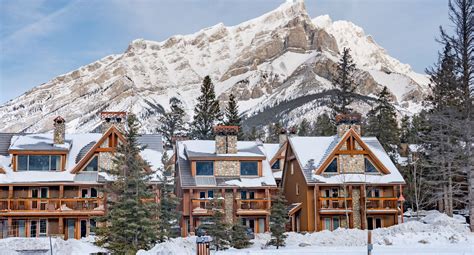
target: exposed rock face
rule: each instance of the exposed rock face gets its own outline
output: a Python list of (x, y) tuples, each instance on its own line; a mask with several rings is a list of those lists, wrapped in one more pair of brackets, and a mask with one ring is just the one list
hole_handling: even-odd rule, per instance
[[(406, 65), (389, 56), (371, 37), (365, 35), (362, 29), (349, 22), (343, 21), (332, 22), (328, 16), (321, 16), (311, 20), (301, 0), (294, 3), (285, 3), (273, 11), (252, 20), (230, 27), (219, 24), (187, 36), (174, 36), (162, 42), (134, 40), (123, 54), (109, 56), (66, 74), (57, 77), (0, 106), (0, 132), (15, 132), (22, 131), (35, 132), (52, 130), (52, 118), (60, 115), (65, 118), (67, 132), (85, 132), (97, 129), (100, 124), (98, 113), (102, 111), (133, 111), (142, 122), (144, 131), (154, 131), (157, 124), (157, 115), (168, 107), (168, 99), (173, 96), (181, 98), (190, 117), (203, 78), (209, 74), (215, 84), (216, 92), (220, 100), (227, 100), (230, 93), (234, 94), (239, 101), (240, 110), (250, 116), (286, 101), (296, 100), (323, 92), (332, 88), (331, 84), (339, 54), (343, 47), (350, 47), (357, 65), (356, 80), (358, 84), (357, 92), (365, 96), (374, 97), (384, 85), (388, 87), (399, 110), (409, 110), (424, 97), (427, 78), (415, 73)], [(304, 104), (290, 105), (283, 112), (283, 118), (290, 122), (297, 122), (303, 118), (314, 119), (324, 107), (323, 103), (311, 100)], [(366, 103), (360, 103), (357, 107), (363, 113), (371, 107)]]

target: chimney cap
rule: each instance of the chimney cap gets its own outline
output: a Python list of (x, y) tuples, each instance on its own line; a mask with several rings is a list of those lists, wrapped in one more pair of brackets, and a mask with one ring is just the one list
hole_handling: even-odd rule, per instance
[(337, 114), (335, 118), (336, 124), (355, 124), (360, 123), (361, 119), (361, 114), (359, 113), (350, 113), (348, 114)]
[(239, 130), (239, 126), (233, 126), (219, 125), (214, 127), (214, 132), (215, 134), (224, 135), (237, 135)]
[(58, 116), (52, 120), (56, 123), (61, 124), (65, 122), (64, 118), (60, 117), (62, 116)]
[(106, 118), (117, 117), (126, 117), (127, 113), (122, 111), (120, 112), (105, 111), (100, 113), (100, 117), (104, 119)]

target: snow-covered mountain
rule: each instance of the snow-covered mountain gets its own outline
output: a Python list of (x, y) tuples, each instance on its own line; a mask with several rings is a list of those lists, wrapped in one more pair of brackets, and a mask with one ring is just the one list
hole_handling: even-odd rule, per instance
[(401, 63), (392, 57), (359, 27), (348, 21), (333, 21), (326, 15), (310, 19), (302, 1), (285, 2), (276, 9), (257, 18), (230, 27), (219, 24), (189, 35), (176, 35), (160, 43), (141, 39), (133, 41), (123, 54), (109, 56), (53, 79), (0, 106), (0, 131), (16, 132), (20, 131), (37, 132), (52, 129), (52, 119), (59, 114), (66, 119), (68, 132), (83, 132), (95, 129), (100, 123), (98, 113), (102, 111), (132, 111), (142, 120), (144, 131), (152, 131), (156, 125), (157, 115), (169, 106), (168, 101), (170, 97), (178, 97), (183, 101), (190, 116), (204, 76), (210, 75), (223, 105), (229, 96), (232, 92), (239, 100), (240, 110), (247, 116), (249, 125), (263, 124), (276, 118), (294, 123), (304, 118), (315, 119), (320, 111), (325, 109), (325, 96), (332, 87), (330, 82), (341, 51), (345, 46), (350, 48), (358, 69), (356, 75), (360, 99), (356, 104), (362, 113), (369, 109), (374, 96), (386, 85), (389, 89), (398, 110), (405, 113), (416, 112), (428, 84), (427, 77), (412, 71), (409, 65)]

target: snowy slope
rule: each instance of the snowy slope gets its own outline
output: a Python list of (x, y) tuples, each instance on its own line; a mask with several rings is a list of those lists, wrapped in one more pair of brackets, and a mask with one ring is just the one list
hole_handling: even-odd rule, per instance
[[(59, 114), (66, 119), (68, 132), (83, 132), (95, 129), (99, 123), (98, 113), (105, 110), (114, 111), (133, 111), (142, 121), (144, 131), (154, 130), (158, 114), (169, 107), (168, 100), (173, 96), (182, 99), (190, 118), (203, 77), (209, 74), (215, 84), (217, 94), (223, 105), (231, 92), (239, 99), (240, 110), (247, 116), (258, 115), (270, 108), (290, 103), (286, 112), (279, 111), (275, 116), (290, 122), (296, 122), (305, 117), (311, 119), (324, 108), (323, 98), (304, 101), (305, 96), (316, 95), (331, 88), (331, 80), (340, 50), (350, 46), (358, 67), (356, 77), (359, 84), (357, 92), (365, 96), (374, 96), (385, 84), (394, 96), (393, 100), (399, 110), (408, 113), (415, 111), (425, 92), (428, 81), (425, 76), (413, 72), (409, 65), (401, 63), (392, 57), (359, 27), (347, 21), (332, 21), (327, 15), (310, 19), (302, 1), (287, 1), (274, 10), (261, 16), (234, 26), (226, 26), (221, 23), (189, 35), (177, 35), (159, 43), (140, 39), (134, 40), (123, 54), (112, 55), (53, 79), (0, 106), (0, 131), (15, 132), (19, 131), (38, 132), (52, 129), (52, 119)], [(370, 108), (370, 101), (357, 102), (363, 113)], [(294, 99), (301, 103), (293, 104)]]

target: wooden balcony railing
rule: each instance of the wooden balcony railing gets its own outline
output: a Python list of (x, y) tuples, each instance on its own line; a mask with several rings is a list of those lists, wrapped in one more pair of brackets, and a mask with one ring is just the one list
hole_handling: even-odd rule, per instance
[(323, 197), (319, 199), (320, 201), (320, 208), (323, 209), (336, 209), (345, 210), (346, 208), (351, 211), (352, 207), (352, 198), (348, 197), (347, 198), (341, 197), (333, 197), (329, 198)]
[(369, 197), (368, 199), (367, 197), (367, 209), (372, 210), (382, 210), (393, 209), (397, 209), (397, 198), (395, 197), (376, 197), (378, 198), (373, 197)]
[(104, 211), (104, 199), (100, 198), (14, 198), (10, 199), (0, 199), (0, 212), (30, 211), (41, 212), (52, 212), (75, 211)]
[(224, 208), (224, 200), (222, 199), (206, 199), (195, 198), (191, 199), (192, 202), (192, 206), (191, 210), (192, 210), (194, 214), (211, 214), (213, 210), (223, 210)]
[(261, 198), (263, 199), (237, 199), (237, 209), (244, 210), (266, 210), (270, 208), (270, 206), (271, 200)]

